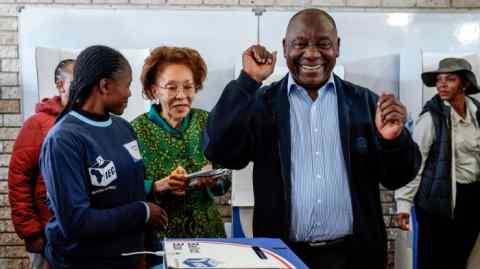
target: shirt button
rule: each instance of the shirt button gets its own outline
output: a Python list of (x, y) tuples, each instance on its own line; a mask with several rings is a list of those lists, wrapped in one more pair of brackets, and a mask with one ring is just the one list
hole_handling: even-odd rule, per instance
[(316, 128), (315, 127), (314, 132), (318, 132), (318, 129)]
[(317, 203), (320, 204), (321, 202), (320, 198), (319, 200), (318, 198)]
[(316, 155), (320, 155), (319, 154), (318, 150), (317, 152), (315, 152)]
[(319, 180), (321, 177), (318, 173), (316, 176)]

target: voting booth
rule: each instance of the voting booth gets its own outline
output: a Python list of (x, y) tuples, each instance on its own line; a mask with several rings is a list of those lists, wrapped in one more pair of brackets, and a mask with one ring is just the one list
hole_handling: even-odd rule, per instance
[[(275, 72), (271, 78), (276, 80), (287, 73), (285, 60), (282, 55), (282, 41), (288, 21), (296, 11), (267, 10), (258, 18), (250, 8), (232, 10), (171, 8), (167, 9), (144, 9), (58, 8), (26, 7), (18, 15), (20, 65), (23, 90), (22, 106), (25, 118), (33, 113), (34, 106), (41, 98), (52, 96), (55, 92), (53, 81), (53, 69), (60, 59), (75, 57), (79, 51), (90, 45), (101, 44), (113, 47), (121, 51), (131, 63), (133, 72), (132, 93), (124, 118), (130, 120), (147, 110), (149, 103), (142, 98), (139, 76), (143, 62), (152, 48), (163, 45), (190, 47), (198, 50), (208, 65), (208, 74), (203, 88), (194, 101), (194, 107), (211, 110), (221, 94), (225, 85), (238, 74), (241, 67), (241, 54), (249, 46), (258, 42), (269, 49), (278, 51), (278, 60)], [(462, 56), (472, 62), (475, 74), (479, 77), (480, 29), (480, 12), (474, 11), (449, 13), (424, 11), (403, 13), (395, 12), (373, 12), (360, 9), (356, 11), (334, 10), (330, 12), (336, 22), (341, 43), (340, 52), (335, 73), (349, 81), (371, 89), (377, 93), (386, 91), (395, 94), (406, 106), (413, 121), (418, 116), (424, 102), (434, 94), (434, 89), (423, 86), (420, 75), (423, 71), (434, 69), (440, 58), (448, 56)], [(234, 172), (232, 189), (233, 223), (233, 237), (252, 237), (251, 219), (253, 212), (252, 164), (243, 170)], [(397, 246), (397, 264), (412, 266), (412, 234), (400, 234)], [(412, 267), (397, 267), (407, 269)]]

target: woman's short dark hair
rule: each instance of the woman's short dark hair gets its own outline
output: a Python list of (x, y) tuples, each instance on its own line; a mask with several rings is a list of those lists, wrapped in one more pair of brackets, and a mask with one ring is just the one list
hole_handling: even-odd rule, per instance
[(143, 93), (144, 97), (151, 100), (155, 98), (152, 92), (152, 85), (155, 84), (158, 72), (163, 70), (167, 66), (171, 64), (181, 64), (187, 66), (192, 71), (195, 85), (198, 91), (203, 88), (203, 83), (207, 74), (207, 67), (201, 55), (195, 50), (190, 48), (186, 48), (162, 46), (155, 49), (151, 52), (149, 57), (146, 59), (142, 69), (141, 80), (143, 88)]

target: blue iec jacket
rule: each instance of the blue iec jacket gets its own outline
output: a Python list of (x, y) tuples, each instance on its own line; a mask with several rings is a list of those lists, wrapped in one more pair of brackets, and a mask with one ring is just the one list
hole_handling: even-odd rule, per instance
[[(260, 89), (261, 84), (242, 71), (238, 79), (232, 81), (227, 85), (218, 102), (210, 114), (204, 134), (204, 152), (208, 159), (230, 169), (240, 169), (245, 167), (250, 161), (254, 161), (253, 178), (254, 197), (253, 232), (255, 237), (278, 237), (288, 242), (291, 218), (291, 148), (289, 104), (287, 93), (287, 75), (281, 80)], [(379, 190), (379, 183), (392, 190), (402, 187), (414, 178), (420, 166), (421, 156), (417, 146), (406, 129), (396, 140), (390, 141), (382, 139), (376, 129), (374, 120), (378, 96), (369, 90), (343, 80), (336, 76), (334, 78), (338, 99), (339, 129), (349, 181), (353, 213), (353, 261), (357, 268), (385, 268), (387, 259), (387, 241)]]

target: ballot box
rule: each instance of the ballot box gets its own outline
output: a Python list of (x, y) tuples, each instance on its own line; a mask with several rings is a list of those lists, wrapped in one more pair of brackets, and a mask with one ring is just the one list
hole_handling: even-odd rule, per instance
[(242, 238), (220, 239), (213, 238), (203, 239), (173, 239), (169, 238), (164, 240), (164, 267), (171, 269), (206, 268), (229, 269), (305, 269), (309, 268), (279, 239), (265, 238), (256, 238), (250, 239)]

